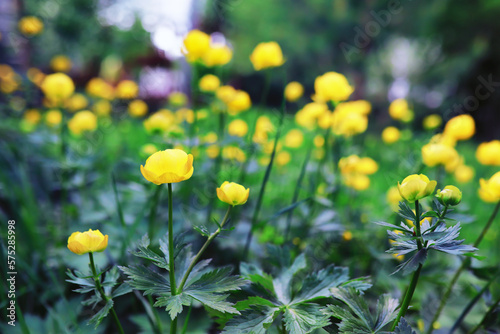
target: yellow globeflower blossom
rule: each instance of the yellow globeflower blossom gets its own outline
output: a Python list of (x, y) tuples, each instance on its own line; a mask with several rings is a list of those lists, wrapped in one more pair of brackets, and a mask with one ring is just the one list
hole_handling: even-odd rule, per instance
[(128, 106), (128, 111), (131, 116), (136, 117), (141, 117), (146, 115), (148, 111), (148, 106), (144, 101), (136, 99), (136, 100), (131, 101)]
[(389, 114), (391, 118), (404, 122), (409, 122), (413, 120), (414, 116), (413, 111), (409, 109), (409, 107), (408, 102), (404, 99), (397, 99), (392, 102), (391, 103), (389, 107)]
[(92, 109), (96, 115), (101, 116), (107, 116), (111, 113), (112, 107), (111, 103), (107, 100), (103, 99), (96, 101), (92, 107)]
[(56, 55), (51, 59), (50, 64), (50, 66), (54, 72), (62, 72), (66, 73), (69, 72), (72, 66), (72, 62), (71, 61), (67, 56), (63, 55)]
[(332, 115), (332, 131), (337, 135), (341, 135), (345, 137), (351, 137), (351, 136), (365, 132), (368, 126), (368, 120), (367, 116), (357, 113), (341, 114), (334, 111)]
[(428, 196), (433, 193), (437, 183), (436, 181), (430, 181), (428, 177), (422, 174), (414, 174), (407, 176), (400, 184), (398, 181), (398, 189), (402, 198), (403, 198), (409, 202), (414, 202), (418, 200)]
[(27, 109), (23, 117), (23, 119), (27, 122), (32, 125), (35, 125), (39, 123), (41, 119), (41, 115), (39, 111), (36, 109)]
[(400, 131), (396, 127), (390, 126), (384, 129), (382, 133), (382, 140), (387, 144), (391, 144), (396, 142), (400, 139), (401, 135)]
[(466, 165), (460, 165), (455, 169), (454, 174), (455, 179), (460, 183), (465, 183), (469, 182), (473, 178), (475, 174), (475, 170), (471, 167)]
[(73, 112), (76, 111), (81, 110), (87, 107), (88, 103), (87, 99), (84, 95), (79, 93), (75, 93), (67, 100), (65, 105), (68, 110)]
[(192, 175), (194, 170), (193, 165), (193, 156), (179, 149), (169, 149), (157, 152), (151, 155), (147, 160), (144, 166), (141, 165), (140, 170), (145, 179), (153, 183), (158, 185), (166, 183), (177, 183), (189, 179)]
[(283, 166), (287, 164), (291, 161), (291, 157), (290, 153), (286, 151), (281, 151), (283, 152), (279, 152), (276, 156), (276, 162), (278, 166)]
[(479, 162), (483, 165), (500, 166), (500, 140), (493, 140), (493, 141), (481, 143), (477, 148), (476, 153), (476, 157)]
[(258, 71), (268, 68), (278, 67), (284, 64), (285, 60), (283, 56), (281, 48), (277, 42), (269, 42), (265, 43), (261, 43), (257, 45), (250, 56), (251, 61), (255, 70)]
[(108, 100), (112, 100), (114, 97), (114, 89), (111, 85), (101, 78), (93, 78), (87, 83), (86, 88), (86, 90), (89, 95), (99, 98)]
[(325, 142), (325, 141), (324, 137), (320, 135), (316, 135), (314, 138), (314, 143), (315, 147), (323, 147)]
[(220, 147), (217, 145), (211, 145), (206, 148), (206, 150), (207, 156), (212, 159), (216, 158), (220, 153)]
[(186, 108), (182, 108), (176, 111), (176, 118), (179, 123), (185, 121), (190, 124), (191, 124), (195, 121), (194, 120), (195, 115), (193, 110), (191, 109)]
[(370, 185), (370, 181), (369, 177), (363, 174), (348, 174), (343, 176), (343, 181), (345, 185), (356, 190), (361, 191), (368, 189)]
[(39, 34), (43, 31), (44, 25), (42, 21), (36, 17), (32, 16), (25, 16), (19, 20), (18, 25), (19, 30), (23, 35), (28, 36), (34, 36)]
[(326, 103), (313, 102), (305, 105), (302, 109), (297, 112), (295, 116), (295, 120), (297, 124), (304, 127), (308, 129), (313, 129), (316, 125), (319, 119), (324, 116), (330, 118), (331, 114)]
[(210, 36), (203, 32), (196, 29), (189, 32), (184, 39), (183, 43), (183, 47), (181, 50), (184, 55), (185, 55), (188, 62), (193, 62), (203, 57), (210, 47)]
[(423, 146), (421, 151), (423, 162), (426, 166), (432, 167), (438, 165), (445, 165), (459, 158), (457, 151), (452, 147), (442, 144), (438, 143), (434, 144), (430, 143)]
[(496, 172), (490, 179), (486, 180), (482, 178), (480, 180), (480, 184), (479, 195), (482, 200), (486, 202), (496, 202), (500, 201), (500, 172)]
[(67, 246), (70, 251), (78, 255), (82, 255), (87, 253), (100, 252), (104, 251), (107, 247), (108, 243), (108, 235), (104, 235), (98, 230), (94, 230), (90, 229), (85, 232), (76, 232), (72, 233), (68, 240)]
[(457, 187), (452, 185), (448, 185), (442, 190), (438, 189), (437, 194), (436, 192), (436, 197), (441, 204), (447, 206), (449, 205), (454, 206), (459, 204), (462, 198), (462, 193)]
[(227, 104), (230, 100), (231, 101), (236, 93), (236, 90), (231, 86), (230, 86), (227, 85), (219, 87), (216, 91), (216, 97), (223, 102)]
[(232, 136), (242, 137), (246, 135), (248, 132), (248, 127), (247, 123), (243, 120), (239, 119), (237, 119), (230, 122), (228, 128), (228, 133)]
[(181, 107), (186, 105), (188, 100), (187, 95), (181, 92), (171, 92), (168, 98), (169, 103), (177, 107)]
[(211, 74), (207, 74), (202, 77), (199, 82), (199, 87), (201, 91), (206, 92), (215, 92), (220, 86), (220, 79), (216, 76)]
[(84, 110), (76, 113), (68, 122), (68, 128), (73, 134), (78, 135), (85, 131), (94, 131), (97, 127), (97, 118), (95, 114), (88, 110)]
[(234, 146), (223, 147), (222, 153), (223, 157), (230, 160), (235, 160), (239, 162), (243, 162), (246, 160), (246, 156), (245, 152), (238, 147)]
[(372, 109), (371, 103), (365, 100), (357, 100), (355, 101), (351, 101), (338, 103), (336, 107), (335, 108), (335, 112), (340, 114), (357, 113), (365, 116), (370, 114), (371, 112), (371, 107)]
[(288, 83), (285, 88), (284, 93), (286, 100), (290, 102), (294, 102), (298, 100), (302, 96), (304, 92), (304, 87), (298, 82), (295, 81)]
[(168, 130), (172, 124), (171, 119), (168, 118), (165, 114), (160, 112), (156, 112), (147, 118), (143, 123), (144, 126), (147, 131), (151, 133), (156, 131), (159, 132), (164, 132)]
[(426, 116), (423, 120), (423, 125), (424, 129), (429, 130), (433, 130), (437, 128), (441, 125), (443, 121), (441, 116), (437, 114), (433, 114)]
[(315, 93), (312, 99), (317, 102), (327, 102), (331, 101), (335, 102), (339, 102), (347, 100), (354, 90), (353, 86), (350, 86), (348, 81), (344, 75), (336, 72), (328, 72), (320, 76), (316, 77), (314, 85)]
[(218, 138), (218, 135), (214, 132), (210, 132), (205, 135), (205, 136), (201, 138), (203, 143), (213, 144), (217, 142)]
[(392, 211), (397, 211), (398, 209), (399, 202), (403, 200), (397, 186), (393, 186), (388, 189), (386, 196), (386, 199), (388, 203), (391, 207)]
[(372, 159), (368, 157), (361, 158), (355, 154), (350, 156), (341, 158), (339, 161), (339, 168), (342, 174), (346, 175), (347, 174), (361, 174), (370, 175), (375, 173), (378, 169), (378, 164)]
[(342, 238), (344, 241), (348, 241), (352, 240), (353, 236), (353, 235), (351, 231), (344, 231), (342, 234)]
[(228, 46), (224, 45), (214, 45), (216, 46), (211, 46), (207, 49), (202, 58), (203, 63), (208, 67), (221, 66), (229, 63), (232, 58), (232, 50)]
[(57, 110), (49, 110), (45, 115), (45, 120), (46, 124), (50, 127), (55, 127), (59, 125), (61, 123), (62, 119), (62, 115), (61, 111)]
[(131, 80), (123, 80), (118, 83), (118, 84), (115, 89), (115, 94), (117, 98), (124, 99), (133, 99), (137, 97), (139, 92), (139, 87), (136, 82), (135, 82)]
[(304, 140), (304, 136), (302, 132), (298, 129), (291, 129), (285, 136), (285, 146), (289, 148), (299, 148), (302, 144)]
[(237, 90), (230, 100), (226, 103), (228, 108), (228, 113), (231, 115), (235, 115), (250, 108), (252, 104), (249, 94), (246, 92), (241, 90)]
[(41, 88), (45, 95), (47, 99), (56, 103), (62, 102), (68, 98), (73, 94), (75, 87), (73, 82), (70, 77), (63, 73), (54, 73), (46, 76), (41, 84)]
[(473, 118), (469, 114), (465, 114), (454, 117), (447, 122), (444, 130), (444, 134), (453, 138), (456, 140), (465, 140), (469, 139), (474, 135), (475, 131), (475, 122)]
[(245, 189), (242, 185), (232, 182), (225, 181), (220, 187), (216, 189), (219, 200), (233, 206), (246, 204), (249, 196), (249, 188)]

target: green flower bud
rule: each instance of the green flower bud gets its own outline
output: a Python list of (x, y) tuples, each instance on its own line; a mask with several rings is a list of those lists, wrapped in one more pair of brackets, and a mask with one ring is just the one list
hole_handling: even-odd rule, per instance
[(438, 190), (436, 196), (439, 202), (443, 205), (447, 206), (451, 205), (454, 206), (459, 204), (462, 198), (462, 192), (456, 187), (451, 185), (447, 185), (443, 190)]

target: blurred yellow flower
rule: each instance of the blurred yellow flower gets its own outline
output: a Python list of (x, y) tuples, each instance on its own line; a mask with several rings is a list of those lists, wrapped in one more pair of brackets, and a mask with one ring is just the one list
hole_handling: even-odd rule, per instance
[(274, 131), (274, 126), (271, 121), (267, 116), (259, 116), (256, 123), (256, 127), (253, 138), (251, 139), (256, 143), (262, 144), (266, 142), (267, 142), (268, 136), (269, 133)]
[(301, 130), (297, 129), (291, 129), (285, 136), (285, 146), (289, 148), (299, 148), (302, 144), (304, 140), (304, 136)]
[(363, 174), (348, 174), (343, 176), (343, 181), (345, 185), (356, 190), (361, 191), (368, 189), (370, 185), (370, 181), (369, 177)]
[(401, 185), (398, 181), (398, 189), (402, 198), (403, 198), (409, 202), (414, 202), (418, 200), (428, 196), (433, 193), (437, 183), (436, 181), (430, 181), (428, 177), (422, 174), (413, 174), (406, 177), (401, 183)]
[(455, 186), (451, 185), (447, 185), (443, 190), (438, 189), (436, 195), (436, 197), (441, 204), (447, 206), (449, 205), (454, 206), (459, 204), (462, 198), (462, 192)]
[(203, 143), (206, 143), (211, 144), (216, 143), (218, 139), (218, 135), (214, 132), (213, 131), (208, 133), (203, 137), (201, 138)]
[(123, 80), (118, 83), (118, 84), (115, 89), (115, 93), (117, 98), (124, 99), (133, 99), (137, 97), (139, 92), (139, 87), (136, 82), (135, 82), (131, 80)]
[(276, 162), (278, 166), (283, 166), (288, 164), (291, 160), (291, 156), (289, 152), (285, 151), (280, 151), (282, 152), (277, 153), (276, 158)]
[(409, 109), (409, 107), (408, 102), (404, 99), (397, 99), (392, 102), (391, 103), (389, 107), (389, 113), (390, 117), (396, 120), (398, 120), (406, 123), (412, 121), (414, 117), (413, 111)]
[(249, 94), (246, 92), (241, 90), (237, 90), (229, 101), (226, 102), (228, 109), (228, 113), (231, 115), (235, 115), (250, 108), (252, 104)]
[(475, 174), (475, 170), (471, 167), (466, 165), (460, 165), (455, 169), (454, 174), (455, 179), (460, 183), (465, 183), (469, 182), (473, 178)]
[(149, 157), (151, 155), (159, 151), (159, 150), (156, 145), (149, 143), (150, 144), (146, 144), (141, 147), (141, 156)]
[(41, 88), (47, 99), (48, 99), (56, 103), (62, 102), (68, 98), (73, 94), (75, 87), (73, 82), (70, 77), (63, 73), (54, 73), (46, 76), (41, 84)]
[(168, 130), (172, 124), (172, 120), (167, 117), (164, 113), (160, 112), (156, 112), (147, 118), (143, 123), (144, 126), (147, 131), (151, 133), (154, 132), (164, 132)]
[(98, 230), (94, 230), (90, 229), (85, 232), (76, 232), (72, 233), (68, 239), (67, 246), (70, 251), (78, 255), (82, 255), (86, 253), (100, 252), (104, 251), (107, 247), (108, 243), (108, 235), (104, 235)]
[(79, 93), (75, 93), (67, 100), (66, 101), (65, 105), (68, 110), (73, 112), (76, 111), (81, 110), (87, 107), (88, 103), (87, 99), (84, 95)]
[(194, 170), (193, 165), (193, 156), (179, 149), (167, 149), (167, 150), (156, 152), (148, 158), (144, 166), (141, 165), (140, 170), (145, 179), (153, 183), (158, 185), (166, 183), (177, 183), (189, 179), (192, 175)]
[(110, 102), (108, 100), (102, 99), (97, 101), (96, 101), (92, 107), (92, 109), (96, 115), (101, 116), (108, 116), (111, 112), (112, 107)]
[(403, 200), (397, 186), (393, 186), (388, 189), (386, 196), (386, 199), (392, 210), (393, 211), (397, 211), (398, 209), (399, 202)]
[(441, 116), (438, 114), (433, 114), (426, 116), (423, 120), (423, 125), (424, 129), (429, 130), (433, 130), (437, 128), (441, 125), (443, 121)]
[[(295, 114), (295, 120), (297, 124), (304, 127), (308, 129), (313, 129), (316, 125), (319, 119), (324, 116), (330, 119), (331, 114), (326, 103), (313, 102), (307, 104), (300, 110)], [(330, 121), (328, 119), (328, 125), (330, 125)]]
[(187, 95), (181, 92), (171, 92), (168, 98), (169, 103), (177, 107), (181, 107), (186, 105), (188, 100)]
[(355, 113), (348, 113), (344, 114), (342, 113), (338, 113), (336, 109), (332, 114), (331, 125), (332, 123), (332, 130), (334, 134), (343, 136), (348, 137), (365, 132), (368, 126), (368, 120), (367, 116), (361, 114)]
[(183, 43), (183, 47), (181, 50), (184, 55), (185, 55), (188, 62), (193, 62), (203, 57), (210, 47), (210, 36), (203, 32), (196, 29), (189, 32), (184, 39)]
[(469, 139), (474, 135), (475, 131), (475, 122), (473, 118), (467, 114), (463, 114), (465, 115), (460, 115), (452, 118), (446, 123), (444, 131), (444, 135), (449, 136), (457, 140), (465, 140)]
[(430, 143), (423, 146), (421, 151), (423, 162), (426, 166), (432, 167), (438, 165), (445, 165), (459, 158), (457, 151), (452, 147), (439, 143)]
[(232, 182), (225, 181), (220, 187), (216, 189), (219, 200), (233, 206), (246, 204), (249, 196), (249, 188), (245, 189), (242, 185)]
[(401, 135), (400, 131), (396, 127), (390, 126), (384, 129), (382, 133), (382, 140), (387, 144), (391, 144), (396, 142), (400, 139)]
[(348, 241), (352, 240), (353, 236), (353, 235), (351, 231), (344, 231), (342, 234), (342, 238), (344, 241)]
[(50, 127), (55, 127), (59, 125), (61, 123), (62, 119), (62, 115), (61, 111), (57, 110), (49, 110), (45, 115), (45, 120), (46, 124)]
[(136, 99), (131, 101), (128, 106), (128, 111), (131, 116), (136, 117), (141, 117), (146, 115), (148, 111), (148, 106), (144, 101)]
[(298, 100), (302, 96), (304, 92), (304, 88), (299, 82), (293, 81), (289, 83), (288, 83), (285, 88), (284, 93), (286, 100), (290, 102), (294, 102)]
[(28, 69), (27, 74), (28, 79), (35, 84), (35, 85), (40, 86), (43, 81), (44, 77), (45, 79), (45, 74), (41, 71), (38, 69), (33, 67)]
[(325, 141), (324, 137), (320, 135), (316, 135), (314, 138), (314, 145), (317, 147), (323, 147), (323, 146), (325, 142)]
[(486, 202), (496, 202), (500, 201), (500, 172), (496, 172), (490, 179), (486, 180), (482, 178), (480, 180), (480, 184), (479, 195), (482, 200)]
[(53, 71), (58, 72), (65, 72), (65, 73), (69, 72), (72, 66), (72, 62), (71, 61), (67, 56), (63, 55), (56, 55), (51, 59), (50, 63), (50, 67), (51, 67)]
[(94, 131), (97, 127), (97, 118), (95, 114), (87, 110), (83, 110), (85, 111), (80, 111), (75, 114), (68, 122), (68, 130), (75, 135), (79, 135), (85, 131)]
[(29, 37), (30, 36), (34, 36), (39, 34), (43, 31), (44, 25), (42, 21), (36, 17), (32, 16), (25, 16), (19, 20), (18, 25), (19, 31), (24, 35)]
[(223, 147), (222, 153), (223, 157), (229, 160), (235, 160), (239, 162), (243, 162), (246, 160), (246, 156), (245, 152), (238, 147), (234, 146)]
[(87, 83), (86, 88), (86, 90), (89, 95), (99, 98), (108, 100), (112, 100), (114, 97), (114, 89), (111, 85), (101, 78), (93, 78)]
[(216, 90), (216, 97), (223, 102), (227, 104), (228, 102), (232, 100), (234, 95), (235, 95), (236, 91), (232, 86), (225, 85), (220, 87)]
[(27, 122), (32, 125), (35, 125), (39, 123), (41, 119), (41, 115), (39, 111), (36, 109), (28, 109), (24, 114), (23, 119)]
[(274, 42), (268, 42), (266, 43), (261, 43), (257, 45), (250, 56), (251, 61), (255, 70), (259, 71), (267, 68), (278, 67), (284, 64), (285, 60), (283, 56), (282, 51), (278, 43)]
[(349, 155), (351, 156), (341, 158), (339, 161), (339, 167), (341, 174), (361, 174), (370, 175), (375, 173), (378, 169), (378, 165), (372, 158), (366, 157), (361, 158), (356, 155)]
[(476, 153), (476, 157), (479, 162), (483, 165), (500, 166), (500, 140), (493, 140), (493, 141), (481, 143), (477, 148)]
[(207, 74), (202, 77), (199, 82), (199, 87), (201, 91), (206, 92), (215, 92), (220, 86), (220, 79), (216, 76), (211, 74)]
[(191, 109), (186, 108), (182, 108), (176, 111), (176, 118), (179, 123), (185, 121), (190, 124), (191, 124), (195, 121), (194, 120), (195, 115), (193, 110)]
[(216, 158), (220, 153), (220, 147), (217, 145), (211, 145), (206, 148), (206, 150), (207, 156), (212, 159)]
[(339, 73), (335, 72), (328, 72), (320, 76), (318, 76), (315, 80), (314, 86), (315, 90), (315, 95), (312, 97), (314, 101), (319, 102), (327, 102), (331, 101), (336, 102), (346, 101), (355, 89), (351, 86), (345, 76)]
[(357, 113), (365, 116), (370, 114), (371, 112), (371, 107), (372, 109), (371, 103), (365, 100), (357, 100), (355, 101), (350, 101), (338, 103), (335, 109), (336, 112), (341, 114), (348, 113)]
[(228, 128), (228, 133), (232, 136), (242, 137), (246, 135), (248, 132), (248, 127), (247, 123), (243, 120), (239, 119), (237, 119), (230, 122)]
[(216, 46), (211, 46), (207, 49), (203, 55), (202, 60), (204, 64), (208, 67), (221, 66), (229, 63), (232, 58), (232, 50), (228, 46), (224, 45), (214, 45)]

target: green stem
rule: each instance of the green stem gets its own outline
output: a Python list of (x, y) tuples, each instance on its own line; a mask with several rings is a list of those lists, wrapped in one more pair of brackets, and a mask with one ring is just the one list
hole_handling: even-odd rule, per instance
[(153, 326), (155, 333), (160, 334), (162, 333), (162, 329), (161, 320), (159, 314), (154, 306), (154, 304), (153, 299), (151, 295), (148, 295), (148, 300), (151, 307), (151, 310), (153, 314), (154, 318)]
[[(169, 264), (169, 273), (171, 292), (172, 296), (177, 295), (176, 282), (175, 278), (174, 249), (173, 226), (173, 217), (172, 194), (172, 184), (168, 182), (168, 232)], [(175, 334), (177, 330), (177, 317), (171, 321), (171, 329), (170, 334)]]
[(412, 279), (404, 297), (400, 310), (394, 322), (391, 330), (394, 331), (398, 324), (401, 318), (402, 317), (406, 314), (408, 307), (409, 306), (415, 290), (417, 285), (420, 273), (422, 268), (422, 264), (419, 264), (419, 266), (417, 270), (413, 275)]
[[(105, 293), (100, 281), (100, 275), (97, 274), (94, 261), (93, 254), (92, 252), (89, 252), (90, 265), (95, 283), (98, 290), (101, 295), (101, 297), (107, 304), (110, 300), (108, 297)], [(110, 311), (118, 329), (120, 334), (124, 334), (124, 332), (121, 324), (115, 311), (113, 305), (110, 309)]]
[(185, 334), (187, 331), (189, 321), (192, 309), (192, 304), (190, 304), (186, 318), (184, 324), (182, 331), (182, 334)]
[[(452, 290), (463, 270), (469, 267), (471, 260), (470, 258), (466, 258), (462, 263), (462, 265), (457, 269), (442, 298), (439, 306), (426, 333), (427, 334), (431, 334), (433, 330), (432, 324), (437, 321), (447, 302), (447, 301), (451, 294)], [(474, 247), (478, 247), (487, 232), (491, 226), (500, 208), (500, 200), (495, 207), (488, 221), (480, 234), (474, 243)]]
[(152, 201), (152, 205), (150, 210), (148, 222), (148, 235), (150, 240), (153, 240), (155, 232), (155, 222), (157, 207), (159, 203), (159, 200), (162, 186), (157, 186), (153, 195)]
[(468, 334), (473, 334), (477, 332), (483, 325), (486, 321), (495, 311), (497, 307), (500, 303), (500, 296), (495, 302), (489, 309), (488, 311), (484, 316), (480, 323), (473, 328)]
[(213, 241), (222, 230), (223, 227), (228, 220), (231, 210), (234, 207), (230, 205), (218, 229), (210, 235), (202, 247), (193, 259), (190, 264), (180, 283), (178, 288), (178, 292), (182, 292), (182, 291), (190, 273), (212, 241)]
[(417, 246), (419, 251), (423, 248), (422, 244), (421, 235), (420, 216), (420, 211), (419, 202), (417, 199), (415, 202), (415, 213), (416, 219), (415, 223), (417, 240)]

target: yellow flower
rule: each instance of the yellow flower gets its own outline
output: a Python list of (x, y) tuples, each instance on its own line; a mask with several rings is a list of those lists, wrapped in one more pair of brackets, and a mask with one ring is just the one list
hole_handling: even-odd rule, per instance
[(436, 180), (430, 181), (428, 177), (422, 174), (413, 174), (408, 176), (403, 180), (401, 184), (398, 181), (398, 189), (400, 193), (401, 197), (410, 202), (414, 202), (431, 194), (432, 194), (437, 184)]
[(470, 181), (474, 176), (475, 173), (474, 168), (471, 167), (466, 165), (460, 165), (455, 169), (454, 174), (455, 179), (460, 183), (466, 183)]
[(63, 73), (54, 73), (46, 76), (41, 84), (41, 88), (47, 98), (52, 101), (56, 103), (62, 102), (68, 98), (73, 94), (75, 87), (73, 82), (70, 77)]
[(192, 175), (194, 170), (193, 165), (193, 156), (179, 149), (169, 149), (157, 152), (153, 154), (148, 158), (144, 167), (141, 165), (140, 169), (143, 176), (149, 181), (158, 185), (166, 183), (175, 183), (189, 179)]
[(72, 233), (68, 240), (67, 246), (70, 251), (76, 254), (81, 255), (87, 253), (100, 252), (104, 251), (107, 247), (108, 243), (108, 235), (104, 235), (98, 230), (94, 230), (90, 229), (85, 232), (76, 232)]
[(239, 119), (236, 119), (229, 123), (228, 129), (228, 133), (232, 136), (242, 137), (246, 135), (248, 132), (248, 127), (247, 123), (243, 120)]
[(208, 67), (221, 66), (229, 63), (232, 58), (232, 50), (228, 46), (224, 45), (218, 45), (214, 46), (211, 46), (207, 49), (202, 58), (203, 63)]
[(220, 87), (216, 90), (216, 97), (223, 102), (227, 104), (228, 102), (232, 100), (234, 95), (235, 95), (236, 91), (232, 86), (225, 85)]
[(131, 80), (123, 80), (118, 83), (118, 84), (115, 90), (116, 97), (122, 99), (132, 99), (137, 97), (139, 92), (139, 89), (138, 84)]
[(325, 141), (324, 137), (320, 135), (316, 135), (314, 138), (314, 143), (315, 147), (323, 147), (323, 146), (325, 142)]
[(328, 72), (323, 75), (316, 78), (314, 84), (315, 90), (315, 94), (312, 99), (317, 102), (327, 102), (331, 101), (338, 102), (342, 101), (347, 100), (354, 90), (354, 88), (350, 86), (345, 76), (339, 73), (335, 72)]
[(393, 211), (397, 211), (399, 202), (403, 200), (397, 186), (394, 186), (389, 188), (386, 195), (386, 199), (390, 206)]
[[(297, 112), (295, 116), (295, 120), (297, 124), (304, 127), (308, 129), (312, 129), (316, 124), (320, 118), (326, 115), (329, 119), (331, 115), (327, 105), (325, 103), (313, 102), (305, 105), (302, 109)], [(328, 121), (328, 126), (331, 123)]]
[(73, 112), (76, 111), (81, 110), (87, 107), (88, 103), (87, 99), (83, 94), (75, 93), (67, 100), (65, 105), (68, 110)]
[(497, 172), (488, 180), (481, 178), (480, 183), (479, 195), (482, 200), (486, 202), (498, 202), (500, 199), (500, 172)]
[(107, 100), (103, 99), (96, 102), (95, 102), (92, 108), (95, 114), (99, 116), (108, 116), (111, 112), (112, 107), (110, 102)]
[(262, 144), (266, 142), (268, 138), (268, 134), (273, 131), (274, 131), (274, 127), (270, 119), (266, 116), (260, 116), (257, 120), (256, 127), (254, 135), (252, 139), (255, 143), (259, 143)]
[(218, 198), (223, 202), (233, 206), (245, 204), (247, 202), (249, 195), (249, 188), (245, 189), (242, 185), (232, 182), (225, 181), (220, 187), (216, 189)]
[(401, 135), (400, 131), (396, 127), (390, 126), (384, 129), (382, 133), (382, 140), (387, 144), (391, 144), (396, 142), (400, 139)]
[(86, 88), (86, 90), (89, 95), (103, 99), (110, 100), (114, 99), (114, 88), (104, 80), (101, 78), (93, 78), (87, 83)]
[(445, 126), (444, 134), (449, 136), (457, 140), (465, 140), (469, 139), (474, 135), (475, 131), (475, 124), (474, 120), (471, 115), (463, 114), (465, 115), (460, 115), (453, 118), (449, 120)]
[(53, 71), (58, 72), (69, 72), (72, 66), (72, 62), (71, 61), (67, 56), (63, 55), (57, 55), (52, 58), (50, 62), (50, 65)]
[(370, 183), (370, 180), (366, 175), (362, 174), (348, 174), (343, 176), (343, 181), (345, 185), (356, 190), (361, 191), (365, 190), (369, 187)]
[(49, 110), (45, 115), (45, 121), (47, 125), (51, 127), (55, 127), (59, 125), (61, 123), (62, 119), (62, 113), (58, 110)]
[(35, 125), (39, 123), (41, 119), (41, 115), (39, 111), (36, 109), (27, 109), (23, 117), (23, 119), (27, 122), (32, 125)]
[(239, 162), (243, 162), (246, 160), (246, 156), (245, 152), (238, 147), (234, 146), (227, 146), (229, 147), (224, 147), (222, 153), (223, 157), (230, 160), (235, 160)]
[(175, 106), (179, 107), (184, 106), (187, 104), (187, 99), (188, 101), (186, 94), (185, 94), (181, 92), (171, 92), (168, 98), (169, 103)]
[(19, 31), (26, 36), (34, 36), (39, 34), (43, 31), (44, 25), (42, 21), (36, 17), (32, 16), (26, 16), (22, 18), (21, 18), (18, 24)]
[(500, 140), (493, 140), (493, 141), (481, 143), (477, 148), (476, 153), (476, 157), (479, 162), (483, 165), (500, 166)]
[(291, 148), (298, 148), (302, 145), (304, 138), (303, 132), (297, 129), (292, 129), (286, 134), (285, 139), (285, 146)]
[(218, 135), (214, 132), (209, 132), (203, 137), (201, 139), (203, 143), (213, 144), (217, 142), (218, 138)]
[(442, 122), (443, 121), (441, 116), (437, 114), (433, 114), (426, 116), (423, 120), (423, 127), (427, 130), (433, 130), (441, 126)]
[(274, 42), (268, 42), (266, 43), (261, 43), (257, 45), (250, 56), (251, 61), (255, 70), (259, 71), (267, 68), (278, 67), (284, 64), (285, 61), (283, 56), (282, 51), (278, 43)]
[(281, 151), (283, 152), (279, 152), (276, 156), (276, 162), (278, 166), (283, 166), (287, 164), (291, 161), (291, 157), (290, 153), (286, 151)]
[(226, 102), (228, 109), (228, 113), (231, 115), (235, 115), (250, 108), (252, 104), (249, 94), (246, 92), (241, 90), (237, 90), (232, 97), (228, 102)]
[(446, 206), (450, 205), (454, 206), (459, 204), (462, 198), (462, 192), (456, 187), (452, 185), (448, 185), (442, 190), (437, 189), (439, 190), (437, 192), (436, 197), (441, 204)]
[(413, 111), (409, 109), (408, 102), (404, 99), (397, 99), (392, 102), (391, 103), (389, 107), (389, 114), (391, 118), (404, 122), (408, 122), (412, 121), (414, 116)]
[(357, 113), (341, 114), (334, 111), (332, 115), (332, 131), (337, 135), (341, 135), (347, 138), (352, 136), (356, 134), (362, 133), (367, 130), (368, 124), (368, 120), (367, 116)]
[(457, 151), (452, 147), (442, 144), (438, 143), (434, 144), (430, 142), (422, 147), (421, 151), (423, 162), (426, 166), (432, 167), (438, 165), (446, 165), (451, 161), (455, 161), (455, 159), (459, 158)]
[(375, 173), (378, 169), (378, 164), (372, 159), (368, 157), (361, 158), (355, 154), (350, 156), (341, 158), (339, 161), (339, 167), (341, 174), (345, 175), (350, 174), (361, 174), (370, 175)]
[(45, 79), (45, 74), (38, 69), (33, 67), (28, 69), (27, 74), (28, 79), (35, 84), (35, 85), (40, 86), (43, 81), (44, 77)]
[(189, 32), (186, 36), (183, 42), (183, 47), (181, 50), (184, 55), (185, 55), (188, 62), (193, 62), (203, 57), (205, 53), (209, 50), (210, 46), (210, 36), (203, 32), (195, 29)]
[(76, 135), (80, 135), (84, 131), (94, 131), (97, 127), (97, 118), (95, 114), (88, 110), (84, 110), (76, 113), (68, 122), (68, 128), (72, 133)]
[(206, 150), (207, 156), (212, 159), (216, 158), (220, 153), (220, 149), (218, 145), (211, 145), (206, 148)]
[(141, 147), (141, 155), (147, 157), (148, 157), (156, 152), (158, 152), (158, 149), (156, 145), (149, 143), (151, 144), (146, 144)]
[(147, 105), (144, 101), (140, 100), (137, 99), (130, 102), (128, 106), (128, 111), (131, 116), (136, 117), (141, 117), (147, 114), (148, 110), (148, 106)]
[(207, 74), (202, 77), (199, 82), (199, 87), (201, 91), (208, 92), (215, 92), (220, 86), (220, 79), (216, 76), (211, 74)]
[(357, 113), (365, 116), (371, 113), (371, 103), (365, 100), (358, 100), (354, 101), (342, 102), (336, 105), (335, 112), (344, 114), (351, 113)]
[(194, 120), (195, 115), (193, 110), (192, 109), (182, 108), (176, 111), (176, 118), (178, 122), (182, 122), (185, 121), (190, 124), (191, 124), (195, 121)]
[(349, 241), (352, 240), (353, 236), (352, 232), (350, 231), (344, 231), (342, 235), (342, 239), (345, 241)]
[(143, 123), (143, 124), (145, 128), (148, 132), (153, 132), (157, 131), (159, 132), (163, 132), (167, 131), (172, 124), (172, 121), (164, 113), (160, 112), (156, 112), (146, 119)]
[(294, 102), (298, 100), (302, 96), (304, 92), (304, 88), (303, 87), (299, 82), (294, 81), (289, 83), (288, 83), (285, 88), (284, 93), (286, 100), (290, 102)]

